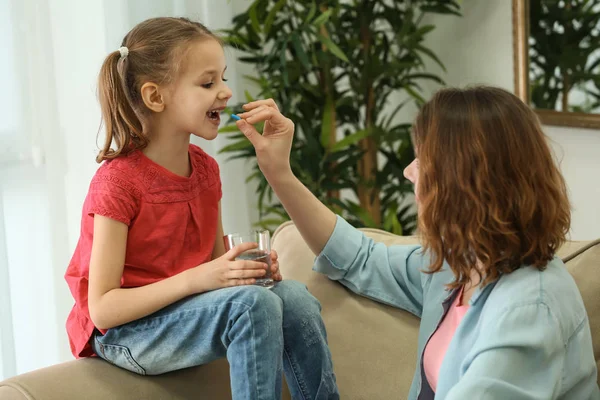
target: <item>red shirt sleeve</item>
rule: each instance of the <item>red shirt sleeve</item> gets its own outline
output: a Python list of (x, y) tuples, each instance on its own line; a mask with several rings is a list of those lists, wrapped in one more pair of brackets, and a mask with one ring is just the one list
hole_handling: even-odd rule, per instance
[(101, 215), (123, 223), (129, 226), (131, 222), (137, 214), (139, 207), (139, 199), (141, 192), (130, 182), (117, 170), (105, 171), (101, 168), (96, 174), (92, 180), (85, 206), (85, 211), (89, 216), (97, 215)]

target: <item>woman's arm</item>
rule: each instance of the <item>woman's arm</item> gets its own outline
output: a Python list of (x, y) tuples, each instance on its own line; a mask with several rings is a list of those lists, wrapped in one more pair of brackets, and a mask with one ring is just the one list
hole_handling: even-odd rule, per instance
[(320, 254), (333, 233), (336, 222), (336, 215), (331, 211), (322, 203), (288, 170), (279, 173), (266, 175), (267, 180), (272, 187), (275, 193), (299, 231), (303, 238), (315, 255)]
[[(241, 120), (237, 122), (238, 128), (245, 134), (255, 147), (258, 161), (261, 170), (289, 215), (296, 225), (303, 238), (315, 254), (319, 254), (325, 246), (333, 231), (336, 223), (336, 216), (311, 193), (293, 174), (289, 163), (289, 159), (294, 129), (293, 122), (281, 114), (276, 104), (272, 99), (257, 101), (244, 105), (245, 113), (240, 114)], [(262, 137), (250, 124), (265, 121)]]
[(334, 231), (325, 247), (316, 259), (313, 270), (327, 275), (330, 279), (338, 281), (354, 292), (382, 303), (403, 309), (421, 318), (423, 306), (424, 286), (431, 276), (421, 273), (422, 268), (429, 263), (428, 258), (424, 256), (421, 247), (417, 245), (400, 245), (390, 246), (376, 242), (341, 218), (338, 218)]

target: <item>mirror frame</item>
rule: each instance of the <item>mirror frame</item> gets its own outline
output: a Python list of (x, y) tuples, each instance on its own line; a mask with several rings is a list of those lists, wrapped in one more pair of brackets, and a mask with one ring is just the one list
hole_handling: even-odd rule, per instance
[[(514, 70), (514, 80), (515, 94), (527, 104), (530, 104), (529, 95), (529, 57), (528, 52), (529, 48), (528, 44), (529, 30), (529, 0), (512, 0), (513, 46)], [(543, 109), (534, 109), (534, 110), (544, 125), (564, 126), (581, 128), (600, 129), (600, 114), (593, 114), (569, 112), (565, 112)]]

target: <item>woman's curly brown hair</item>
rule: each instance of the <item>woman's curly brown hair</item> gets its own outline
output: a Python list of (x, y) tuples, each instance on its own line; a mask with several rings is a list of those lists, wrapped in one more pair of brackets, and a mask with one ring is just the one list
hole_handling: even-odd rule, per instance
[(421, 110), (415, 121), (412, 136), (419, 163), (418, 193), (420, 198), (419, 227), (425, 249), (434, 256), (428, 272), (439, 272), (445, 259), (457, 278), (448, 287), (455, 288), (471, 281), (471, 271), (478, 271), (483, 286), (495, 280), (503, 273), (509, 273), (527, 264), (542, 271), (565, 239), (570, 226), (570, 208), (565, 182), (556, 164), (537, 117), (531, 109), (514, 95), (502, 89), (490, 87), (474, 87), (465, 89), (444, 89), (438, 92)]

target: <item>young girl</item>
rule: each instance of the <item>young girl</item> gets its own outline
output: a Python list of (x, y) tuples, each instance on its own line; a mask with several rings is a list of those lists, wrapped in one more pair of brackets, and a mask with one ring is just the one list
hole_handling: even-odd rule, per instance
[[(408, 400), (508, 399), (512, 400), (561, 399), (600, 400), (589, 320), (581, 296), (573, 279), (555, 253), (564, 240), (570, 224), (570, 212), (565, 183), (553, 159), (535, 113), (515, 96), (499, 88), (478, 87), (466, 89), (443, 89), (423, 106), (413, 127), (413, 140), (417, 157), (405, 170), (405, 176), (414, 183), (420, 231), (425, 246), (388, 246), (376, 243), (335, 215), (299, 182), (292, 172), (288, 159), (295, 125), (282, 115), (273, 100), (261, 100), (246, 105), (238, 126), (255, 146), (259, 166), (309, 246), (318, 256), (314, 268), (358, 293), (410, 312), (421, 318), (418, 347), (418, 362)], [(266, 120), (262, 137), (251, 125)]]
[(76, 302), (66, 324), (74, 357), (98, 356), (118, 366), (142, 375), (153, 375), (207, 363), (226, 356), (230, 364), (231, 386), (234, 399), (276, 399), (281, 397), (281, 376), (284, 371), (293, 398), (316, 399), (339, 398), (319, 304), (300, 283), (280, 280), (276, 253), (271, 254), (274, 278), (279, 281), (271, 290), (251, 285), (265, 273), (266, 264), (250, 261), (235, 261), (235, 257), (253, 246), (240, 245), (225, 254), (220, 210), (221, 186), (217, 163), (198, 147), (190, 144), (190, 133), (210, 141), (216, 137), (222, 112), (231, 96), (224, 77), (226, 69), (224, 53), (220, 41), (204, 25), (182, 18), (154, 18), (141, 23), (125, 36), (121, 49), (108, 55), (99, 75), (99, 93), (106, 134), (105, 143), (97, 158), (102, 164), (93, 178), (83, 208), (80, 239), (65, 276)]

